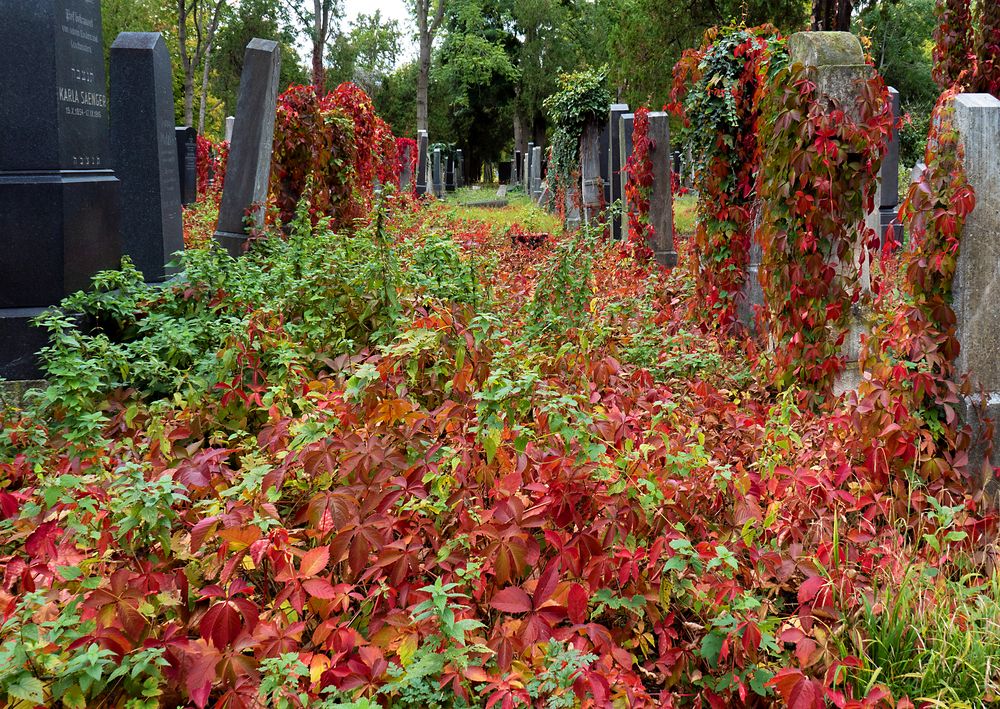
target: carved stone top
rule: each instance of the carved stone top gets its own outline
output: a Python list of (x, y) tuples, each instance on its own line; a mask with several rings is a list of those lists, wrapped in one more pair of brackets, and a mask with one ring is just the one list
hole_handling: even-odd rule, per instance
[(833, 66), (865, 65), (864, 54), (860, 42), (856, 36), (848, 32), (819, 31), (793, 33), (788, 40), (789, 55), (792, 62), (814, 67)]

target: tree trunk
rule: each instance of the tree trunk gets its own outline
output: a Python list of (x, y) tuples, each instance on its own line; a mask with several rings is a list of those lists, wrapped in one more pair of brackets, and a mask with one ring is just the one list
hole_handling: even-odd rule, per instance
[(431, 60), (431, 38), (425, 33), (421, 33), (420, 42), (416, 104), (417, 110), (417, 131), (428, 130), (428, 109), (429, 75)]
[[(199, 113), (198, 130), (198, 135), (203, 135), (205, 127), (207, 101), (208, 97), (208, 87), (210, 72), (211, 46), (205, 55), (202, 79)], [(190, 126), (191, 124), (185, 124)]]
[(812, 31), (850, 31), (853, 6), (852, 0), (813, 0)]
[(325, 69), (324, 65), (325, 33), (326, 10), (322, 0), (314, 0), (314, 22), (312, 42), (312, 83), (316, 88), (321, 90), (325, 89)]

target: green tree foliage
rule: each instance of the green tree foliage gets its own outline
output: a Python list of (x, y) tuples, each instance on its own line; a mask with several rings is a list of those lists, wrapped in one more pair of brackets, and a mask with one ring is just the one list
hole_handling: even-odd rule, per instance
[(911, 118), (901, 129), (901, 160), (906, 166), (922, 160), (930, 113), (940, 91), (932, 78), (932, 61), (933, 33), (935, 25), (934, 0), (876, 0), (862, 10), (856, 21), (855, 32), (868, 38), (875, 64), (886, 83), (900, 91), (902, 112)]
[(701, 0), (680, 0), (676, 2), (663, 2), (659, 0), (604, 0), (603, 5), (607, 14), (616, 20), (611, 24), (607, 42), (611, 85), (620, 88), (620, 98), (631, 104), (647, 104), (658, 107), (667, 102), (671, 83), (670, 67), (675, 64), (683, 50), (697, 45), (706, 29), (735, 21), (749, 26), (771, 23), (784, 33), (807, 29), (810, 4), (799, 0), (719, 0), (712, 2)]
[(377, 10), (371, 15), (362, 14), (353, 21), (349, 32), (338, 34), (332, 41), (328, 58), (330, 66), (327, 72), (327, 82), (336, 86), (348, 80), (357, 84), (372, 96), (393, 71), (399, 56), (401, 32), (398, 21), (382, 18), (381, 11)]

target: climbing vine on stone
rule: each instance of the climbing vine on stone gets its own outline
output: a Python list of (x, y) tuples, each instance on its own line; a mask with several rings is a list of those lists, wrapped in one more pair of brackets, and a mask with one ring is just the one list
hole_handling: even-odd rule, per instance
[(695, 285), (694, 316), (705, 326), (729, 330), (737, 324), (737, 300), (746, 279), (752, 237), (754, 208), (757, 204), (756, 181), (761, 159), (761, 144), (759, 132), (761, 87), (766, 86), (769, 69), (786, 61), (784, 41), (777, 29), (769, 25), (751, 28), (737, 26), (709, 29), (698, 49), (685, 51), (675, 68), (670, 110), (682, 119), (682, 140), (692, 148), (698, 194), (698, 218), (690, 262)]
[(780, 69), (770, 84), (763, 108), (762, 135), (767, 135), (758, 190), (764, 206), (758, 234), (762, 249), (761, 279), (766, 303), (766, 318), (774, 351), (768, 363), (772, 383), (783, 390), (795, 383), (814, 393), (814, 403), (826, 397), (845, 364), (840, 351), (847, 329), (856, 278), (853, 262), (855, 244), (872, 244), (876, 234), (864, 225), (864, 215), (873, 207), (876, 179), (893, 122), (886, 84), (875, 72), (863, 83), (855, 106), (839, 106), (820, 96), (810, 71), (798, 64)]

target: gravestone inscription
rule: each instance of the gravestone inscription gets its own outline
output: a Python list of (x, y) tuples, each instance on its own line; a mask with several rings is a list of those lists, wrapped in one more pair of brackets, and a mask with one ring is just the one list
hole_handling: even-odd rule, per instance
[(181, 203), (184, 207), (197, 201), (197, 134), (194, 128), (185, 126), (179, 126), (175, 128), (178, 167), (180, 178), (180, 193)]

